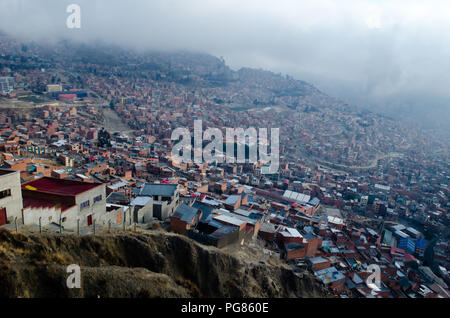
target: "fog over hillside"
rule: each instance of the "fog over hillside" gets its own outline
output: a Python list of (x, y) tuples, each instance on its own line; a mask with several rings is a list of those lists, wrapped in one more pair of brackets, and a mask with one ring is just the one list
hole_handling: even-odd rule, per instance
[[(310, 82), (329, 94), (345, 100), (350, 104), (356, 104), (400, 118), (411, 120), (429, 127), (448, 128), (446, 123), (450, 120), (450, 93), (448, 89), (450, 82), (450, 40), (447, 35), (450, 28), (450, 3), (445, 0), (401, 0), (397, 1), (379, 0), (285, 0), (275, 2), (263, 0), (196, 0), (188, 1), (174, 0), (154, 1), (132, 0), (128, 1), (112, 0), (89, 1), (85, 0), (0, 0), (0, 30), (10, 35), (26, 39), (53, 42), (63, 38), (86, 42), (104, 42), (135, 49), (161, 49), (165, 50), (182, 49), (212, 54), (225, 59), (226, 63), (236, 70), (242, 67), (255, 67), (283, 73)], [(81, 29), (70, 29), (66, 28), (67, 6), (72, 3), (80, 4), (81, 10)]]

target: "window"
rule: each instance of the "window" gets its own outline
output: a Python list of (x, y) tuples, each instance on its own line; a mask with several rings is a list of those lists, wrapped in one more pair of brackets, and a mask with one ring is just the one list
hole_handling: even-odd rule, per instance
[(90, 203), (88, 199), (87, 201), (86, 201), (82, 203), (81, 202), (80, 208), (81, 210), (90, 206)]
[(11, 189), (7, 189), (7, 190), (0, 191), (0, 199), (11, 196)]
[(99, 196), (94, 197), (93, 201), (94, 203), (98, 202), (102, 200), (102, 195), (97, 195)]

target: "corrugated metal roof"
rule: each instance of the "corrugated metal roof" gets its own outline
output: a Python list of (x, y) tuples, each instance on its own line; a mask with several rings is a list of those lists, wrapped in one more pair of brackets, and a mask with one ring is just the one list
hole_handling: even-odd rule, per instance
[(293, 228), (287, 228), (282, 232), (280, 234), (286, 237), (303, 237), (298, 230), (297, 230)]
[(152, 198), (153, 197), (145, 196), (139, 196), (141, 197), (137, 197), (131, 201), (131, 205), (134, 206), (145, 206)]
[(246, 222), (234, 217), (232, 217), (224, 215), (217, 215), (213, 217), (215, 220), (220, 221), (237, 226), (240, 226)]
[(234, 211), (234, 213), (247, 217), (249, 217), (251, 213), (251, 212), (243, 210), (244, 209), (236, 209), (238, 210)]
[(171, 184), (146, 184), (142, 189), (140, 193), (140, 196), (174, 196), (175, 192), (177, 188), (177, 185)]
[(283, 195), (285, 197), (296, 201), (300, 203), (307, 203), (310, 201), (311, 197), (308, 195), (292, 191), (288, 190), (286, 190)]
[(233, 205), (240, 199), (240, 195), (231, 195), (225, 200), (225, 204)]
[(197, 213), (198, 211), (198, 209), (194, 208), (183, 203), (177, 208), (173, 215), (173, 216), (182, 220), (186, 222), (191, 222)]

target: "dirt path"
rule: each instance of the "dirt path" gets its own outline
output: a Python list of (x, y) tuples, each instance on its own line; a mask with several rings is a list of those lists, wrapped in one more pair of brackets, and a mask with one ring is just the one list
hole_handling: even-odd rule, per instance
[(104, 119), (103, 127), (108, 131), (113, 133), (116, 132), (122, 133), (128, 135), (133, 131), (130, 128), (118, 115), (115, 111), (108, 107), (103, 107), (102, 110), (101, 109)]

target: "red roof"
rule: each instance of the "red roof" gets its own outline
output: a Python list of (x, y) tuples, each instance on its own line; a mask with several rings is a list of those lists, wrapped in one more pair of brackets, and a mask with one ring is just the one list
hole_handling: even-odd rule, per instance
[(405, 262), (417, 261), (417, 260), (414, 256), (410, 254), (406, 254), (404, 258)]
[(22, 190), (30, 190), (40, 192), (60, 195), (64, 195), (75, 196), (82, 193), (97, 187), (102, 184), (96, 183), (88, 183), (77, 181), (52, 178), (46, 177), (38, 179), (22, 184)]
[(391, 255), (398, 254), (400, 253), (401, 254), (405, 255), (406, 253), (404, 249), (396, 248), (398, 247), (391, 246), (391, 250), (390, 251)]
[(63, 212), (72, 207), (73, 206), (63, 205), (56, 203), (47, 201), (30, 199), (24, 199), (23, 203), (24, 205), (24, 209), (31, 208), (31, 209), (36, 208), (42, 209), (43, 208), (61, 208), (61, 212)]

